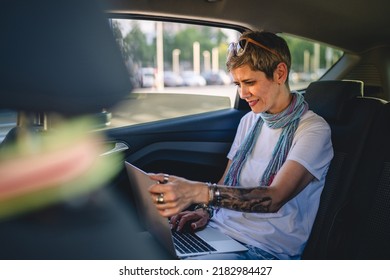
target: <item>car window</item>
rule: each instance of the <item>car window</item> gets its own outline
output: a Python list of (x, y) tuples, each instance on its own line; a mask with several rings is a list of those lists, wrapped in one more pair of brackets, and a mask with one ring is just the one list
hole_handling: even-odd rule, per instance
[(225, 61), (227, 46), (226, 42), (233, 41), (239, 36), (239, 32), (230, 29), (206, 26), (179, 23), (124, 19), (112, 19), (111, 24), (114, 35), (118, 43), (135, 87), (132, 93), (119, 105), (112, 110), (110, 127), (114, 127), (142, 123), (219, 110), (233, 107), (235, 103), (236, 91), (229, 74), (226, 72)]
[[(110, 127), (117, 127), (148, 122), (177, 117), (202, 113), (234, 107), (237, 96), (237, 88), (232, 83), (231, 76), (227, 73), (225, 64), (228, 42), (236, 41), (241, 33), (232, 29), (172, 22), (159, 22), (147, 20), (112, 18), (111, 22), (112, 30), (120, 48), (135, 88), (121, 104), (112, 110), (111, 115)], [(281, 34), (287, 41), (291, 49), (292, 57), (292, 67), (290, 77), (290, 84), (292, 89), (303, 89), (312, 81), (320, 78), (341, 56), (342, 52), (323, 45), (287, 35)]]
[(293, 36), (284, 34), (279, 35), (286, 40), (291, 52), (292, 62), (289, 79), (291, 89), (297, 90), (306, 88), (310, 82), (320, 79), (341, 57), (344, 53), (342, 51), (326, 45), (316, 42), (307, 40)]
[[(215, 111), (235, 107), (237, 95), (237, 89), (226, 69), (225, 63), (228, 44), (238, 39), (241, 33), (236, 30), (227, 28), (171, 22), (161, 22), (148, 20), (112, 18), (110, 22), (114, 36), (120, 48), (125, 63), (129, 72), (129, 77), (135, 86), (134, 90), (117, 106), (108, 110), (104, 107), (98, 117), (101, 124), (98, 128), (111, 128), (143, 123)], [(290, 89), (303, 89), (312, 81), (319, 79), (342, 55), (341, 51), (315, 42), (309, 41), (284, 34), (280, 34), (288, 42), (292, 56), (292, 65), (290, 75)], [(0, 143), (9, 130), (16, 125), (17, 113), (9, 110), (0, 110)]]

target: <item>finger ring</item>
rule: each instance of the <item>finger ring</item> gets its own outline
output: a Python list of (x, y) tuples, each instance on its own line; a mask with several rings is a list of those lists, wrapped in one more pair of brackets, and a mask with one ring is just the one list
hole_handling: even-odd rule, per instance
[(168, 183), (169, 179), (169, 175), (168, 174), (164, 174), (163, 181), (162, 182), (160, 181), (161, 184), (165, 184)]
[(156, 203), (159, 204), (164, 204), (164, 195), (165, 194), (161, 193), (156, 197)]

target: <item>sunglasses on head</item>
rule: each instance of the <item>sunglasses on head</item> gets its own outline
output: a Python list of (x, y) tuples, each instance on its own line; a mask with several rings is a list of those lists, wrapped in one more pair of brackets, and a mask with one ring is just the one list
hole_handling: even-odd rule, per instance
[(242, 56), (245, 52), (249, 43), (251, 43), (273, 54), (279, 58), (281, 60), (282, 60), (281, 56), (275, 51), (252, 39), (248, 37), (244, 37), (237, 42), (233, 42), (229, 44), (228, 51), (228, 56), (229, 58), (233, 56)]

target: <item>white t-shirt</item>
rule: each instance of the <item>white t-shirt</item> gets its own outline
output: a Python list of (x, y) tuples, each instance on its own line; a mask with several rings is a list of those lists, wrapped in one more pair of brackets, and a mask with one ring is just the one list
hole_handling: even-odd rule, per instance
[[(309, 236), (318, 209), (320, 197), (325, 182), (325, 178), (333, 153), (330, 128), (324, 119), (309, 110), (302, 117), (295, 133), (291, 148), (286, 160), (293, 160), (304, 166), (315, 178), (300, 193), (290, 200), (276, 213), (247, 213), (222, 208), (217, 211), (210, 222), (210, 226), (215, 227), (241, 242), (258, 247), (272, 254), (280, 259), (299, 259)], [(248, 187), (258, 186), (261, 178), (271, 158), (272, 153), (281, 133), (282, 129), (272, 129), (264, 124), (251, 154), (245, 163), (241, 172), (239, 186)], [(235, 139), (227, 158), (232, 159), (247, 134), (260, 115), (250, 112), (241, 119)]]

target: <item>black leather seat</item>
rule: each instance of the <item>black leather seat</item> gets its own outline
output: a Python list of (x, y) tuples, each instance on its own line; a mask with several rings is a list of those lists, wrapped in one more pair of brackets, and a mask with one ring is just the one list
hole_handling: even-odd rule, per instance
[(353, 185), (353, 191), (350, 195), (349, 200), (341, 210), (338, 216), (340, 237), (340, 244), (337, 251), (340, 258), (347, 259), (390, 259), (390, 145), (390, 104), (385, 105), (374, 125), (358, 167)]
[[(120, 53), (108, 24), (107, 19), (100, 9), (101, 1), (88, 0), (84, 1), (72, 0), (53, 1), (49, 0), (7, 0), (0, 3), (0, 33), (2, 40), (0, 47), (0, 107), (25, 112), (54, 112), (66, 117), (78, 117), (85, 114), (98, 112), (115, 104), (131, 92), (132, 86)], [(0, 223), (0, 259), (76, 259), (160, 259), (171, 257), (156, 243), (138, 233), (140, 229), (133, 209), (126, 204), (110, 184), (98, 190), (42, 209), (15, 217), (1, 218)], [(12, 137), (18, 134), (18, 128), (11, 131), (7, 143), (16, 140)], [(4, 159), (0, 164), (8, 164)]]
[(102, 12), (100, 5), (105, 1), (96, 4), (94, 0), (76, 1), (56, 1), (40, 0), (33, 3), (27, 0), (1, 1), (0, 8), (0, 35), (4, 44), (0, 44), (0, 108), (13, 109), (34, 112), (55, 112), (65, 116), (71, 116), (89, 113), (99, 113), (104, 108), (112, 107), (132, 90), (129, 74), (123, 62), (120, 51), (114, 39), (106, 18)]
[(338, 214), (347, 202), (353, 191), (353, 185), (359, 162), (362, 158), (368, 137), (381, 109), (385, 106), (381, 100), (363, 97), (363, 83), (358, 81), (319, 81), (310, 84), (306, 91), (305, 96), (311, 110), (323, 117), (330, 125), (332, 133), (332, 140), (334, 151), (334, 157), (329, 168), (316, 219), (309, 239), (303, 253), (302, 259), (336, 259), (340, 258), (338, 249), (340, 244), (340, 236)]

